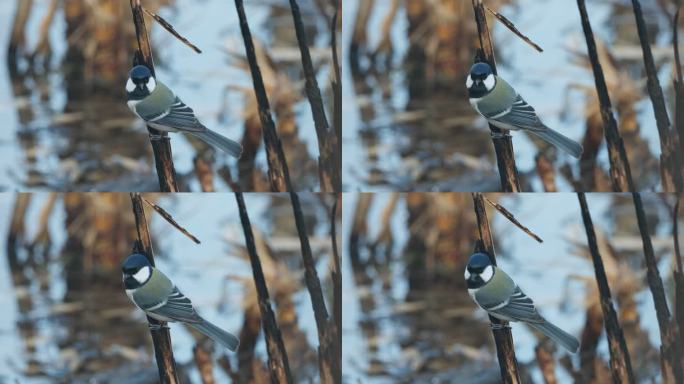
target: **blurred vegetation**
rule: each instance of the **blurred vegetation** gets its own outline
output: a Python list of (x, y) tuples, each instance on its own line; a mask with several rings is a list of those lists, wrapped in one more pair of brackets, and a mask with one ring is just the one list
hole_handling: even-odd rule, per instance
[[(11, 362), (2, 362), (2, 373), (21, 382), (101, 383), (155, 383), (159, 380), (147, 327), (141, 312), (130, 303), (121, 284), (120, 262), (129, 254), (136, 235), (129, 194), (114, 193), (94, 194), (69, 193), (65, 194), (17, 194), (12, 212), (0, 212), (10, 224), (6, 237), (7, 263), (12, 279), (10, 295), (16, 299), (17, 335), (0, 335), (0, 340), (16, 336), (22, 346)], [(295, 382), (318, 381), (318, 353), (307, 337), (314, 325), (305, 284), (299, 241), (288, 196), (274, 194), (261, 197), (266, 206), (261, 215), (251, 214), (258, 251)], [(242, 342), (237, 354), (228, 354), (208, 341), (200, 334), (185, 328), (195, 338), (193, 351), (178, 351), (188, 344), (173, 342), (181, 382), (206, 382), (204, 378), (211, 376), (216, 382), (269, 383), (260, 313), (243, 238), (238, 234), (226, 234), (227, 250), (213, 258), (231, 257), (244, 266), (224, 272), (223, 290), (218, 301), (210, 304), (225, 318), (242, 318), (242, 328), (235, 330)], [(330, 211), (335, 197), (326, 195), (302, 195), (302, 204), (314, 258), (327, 271), (331, 271)], [(189, 255), (179, 254), (179, 250), (170, 249), (164, 236), (159, 236), (153, 227), (152, 238), (160, 260), (185, 266), (175, 271), (177, 279), (186, 274), (201, 276), (203, 264), (187, 264)], [(193, 215), (222, 208), (203, 204), (200, 198), (146, 194), (145, 198), (166, 207), (173, 215), (174, 206)], [(236, 209), (228, 207), (217, 223), (210, 223), (193, 233), (203, 240), (212, 235), (225, 234), (230, 224), (238, 227)], [(319, 274), (328, 303), (334, 303), (331, 275), (327, 272)], [(237, 294), (226, 291), (228, 282), (238, 282), (241, 289), (239, 306), (229, 303), (229, 297)], [(152, 223), (160, 218), (149, 209), (147, 215)], [(226, 206), (234, 203), (233, 195), (225, 195)], [(194, 298), (195, 304), (206, 303), (208, 299)], [(182, 226), (183, 215), (174, 215)], [(191, 360), (179, 360), (178, 356), (189, 356)], [(257, 199), (250, 197), (247, 207)]]
[[(467, 294), (463, 271), (479, 235), (470, 193), (358, 194), (350, 215), (344, 219), (350, 224), (345, 237), (354, 278), (349, 301), (357, 301), (360, 309), (359, 322), (344, 335), (358, 338), (363, 352), (353, 361), (365, 363), (348, 373), (349, 378), (372, 382), (384, 382), (497, 383), (501, 380), (489, 324)], [(533, 352), (535, 346), (515, 342), (523, 382), (535, 382), (531, 376), (541, 368), (551, 366), (551, 377), (561, 372), (576, 383), (611, 383), (607, 350), (598, 347), (604, 340), (603, 315), (580, 214), (570, 218), (563, 216), (545, 225), (573, 228), (565, 238), (544, 238), (544, 243), (561, 244), (570, 250), (567, 254), (551, 255), (547, 265), (562, 269), (575, 264), (573, 259), (586, 260), (588, 269), (566, 270), (558, 305), (566, 317), (585, 321), (581, 333), (577, 334), (582, 346), (577, 356), (553, 347), (541, 334), (537, 346), (542, 352), (538, 362)], [(646, 283), (643, 250), (631, 195), (603, 195), (608, 205), (603, 215), (592, 214), (609, 283), (630, 353), (637, 382), (657, 382), (660, 374), (660, 345), (649, 340), (649, 332), (657, 334), (657, 325), (653, 320), (654, 309)], [(643, 196), (650, 231), (669, 301), (674, 304), (674, 244), (672, 235), (674, 196), (649, 194)], [(513, 258), (510, 250), (502, 249), (502, 244), (515, 247), (515, 264), (526, 265), (525, 245), (511, 244), (510, 235), (500, 230), (504, 225), (508, 231), (518, 231), (497, 212), (489, 208), (490, 222), (505, 221), (503, 226), (492, 225), (498, 259)], [(529, 194), (511, 196), (488, 194), (488, 198), (505, 206), (524, 201), (527, 208), (536, 196)], [(553, 210), (553, 194), (536, 205), (538, 210)], [(557, 204), (576, 203), (575, 195), (561, 194)], [(571, 312), (578, 301), (583, 303), (583, 312)], [(590, 207), (598, 195), (589, 194)], [(681, 305), (672, 304), (671, 313)], [(680, 209), (678, 216), (680, 221), (684, 216)], [(532, 360), (520, 359), (531, 354)]]

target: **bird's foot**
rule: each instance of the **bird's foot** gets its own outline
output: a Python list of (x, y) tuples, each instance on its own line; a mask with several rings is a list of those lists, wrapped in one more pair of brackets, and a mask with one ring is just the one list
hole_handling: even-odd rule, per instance
[(148, 323), (149, 329), (152, 331), (159, 331), (163, 329), (169, 329), (168, 325), (165, 323)]
[(490, 323), (490, 326), (492, 330), (496, 330), (509, 329), (511, 328), (508, 323)]
[(509, 137), (511, 137), (511, 135), (509, 133), (509, 131), (502, 131), (498, 132), (490, 131), (492, 139), (501, 139)]
[(155, 141), (162, 140), (164, 136), (160, 133), (149, 133), (149, 136), (151, 140)]

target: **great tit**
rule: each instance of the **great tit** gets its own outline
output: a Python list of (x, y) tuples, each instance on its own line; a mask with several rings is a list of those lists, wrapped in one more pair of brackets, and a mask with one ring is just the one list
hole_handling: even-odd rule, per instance
[(470, 258), (464, 273), (469, 293), (477, 305), (496, 318), (507, 321), (522, 321), (541, 332), (572, 353), (578, 352), (579, 344), (577, 339), (544, 319), (537, 311), (533, 302), (504, 271), (493, 265), (488, 255), (481, 253), (475, 253)]
[(216, 342), (233, 351), (237, 350), (240, 341), (236, 336), (215, 326), (198, 315), (189, 299), (183, 295), (167, 276), (151, 265), (147, 258), (141, 254), (132, 254), (122, 263), (123, 279), (126, 293), (135, 305), (151, 317), (160, 321), (173, 322), (182, 322), (194, 328)]
[(137, 65), (130, 70), (126, 85), (127, 105), (135, 114), (146, 122), (151, 127), (161, 131), (189, 133), (209, 144), (237, 158), (241, 156), (242, 148), (240, 144), (221, 135), (209, 129), (197, 120), (193, 110), (184, 103), (165, 85), (154, 77), (149, 69), (142, 65)]
[(493, 74), (491, 67), (486, 63), (480, 62), (473, 65), (466, 80), (469, 96), (469, 100), (474, 109), (496, 127), (507, 130), (520, 130), (532, 133), (549, 143), (578, 159), (584, 149), (580, 144), (551, 129), (541, 122), (534, 109), (516, 92), (514, 88), (501, 78)]

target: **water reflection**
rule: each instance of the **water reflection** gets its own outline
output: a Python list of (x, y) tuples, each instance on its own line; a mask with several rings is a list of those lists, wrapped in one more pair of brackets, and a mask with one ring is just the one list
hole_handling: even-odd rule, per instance
[[(129, 4), (125, 2), (43, 1), (5, 1), (0, 8), (0, 41), (12, 41), (16, 48), (6, 55), (8, 77), (0, 79), (0, 99), (7, 108), (0, 108), (0, 116), (7, 124), (0, 141), (0, 188), (12, 190), (109, 191), (153, 191), (159, 189), (146, 130), (125, 105), (123, 87), (136, 45)], [(192, 1), (153, 0), (143, 3), (146, 8), (161, 15), (204, 51), (201, 55), (195, 54), (148, 19), (157, 67), (157, 75), (194, 109), (201, 121), (225, 135), (243, 141), (246, 151), (240, 162), (226, 158), (201, 142), (179, 135), (172, 135), (174, 162), (184, 190), (201, 190), (195, 171), (195, 158), (202, 158), (215, 176), (217, 190), (229, 190), (226, 180), (229, 171), (245, 191), (268, 190), (266, 161), (249, 72), (243, 61), (244, 50), (234, 7), (230, 2), (219, 0)], [(280, 1), (246, 7), (253, 34), (260, 47), (260, 61), (275, 117), (290, 166), (293, 183), (300, 190), (318, 189), (317, 162), (318, 151), (311, 114), (301, 86), (301, 65), (288, 2)], [(332, 16), (332, 3), (312, 2), (303, 5), (309, 41), (317, 43), (312, 49), (324, 96), (329, 85), (329, 21)], [(11, 38), (11, 30), (21, 31), (23, 38)], [(332, 105), (330, 96), (324, 99)]]
[[(135, 237), (135, 227), (128, 194), (5, 195), (0, 196), (0, 232), (5, 234), (6, 262), (0, 263), (0, 288), (8, 294), (0, 296), (0, 303), (6, 310), (0, 325), (0, 381), (31, 383), (55, 382), (66, 383), (107, 382), (153, 383), (159, 381), (145, 317), (131, 305), (121, 286), (119, 264), (128, 253)], [(198, 334), (176, 324), (170, 325), (174, 351), (183, 383), (201, 382), (193, 352), (197, 346), (210, 354), (210, 370), (218, 382), (268, 382), (267, 358), (249, 260), (246, 255), (234, 197), (225, 193), (208, 196), (185, 195), (181, 196), (145, 195), (173, 214), (174, 218), (203, 241), (197, 246), (150, 211), (152, 235), (157, 256), (157, 263), (192, 300), (200, 313), (209, 320), (239, 334), (243, 343), (238, 353), (230, 354), (214, 347)], [(246, 197), (268, 286), (296, 382), (309, 382), (318, 380), (318, 339), (308, 292), (304, 285), (298, 237), (293, 221), (289, 199), (282, 194)], [(323, 288), (329, 304), (333, 302), (330, 275), (331, 250), (329, 214), (333, 196), (300, 195)]]
[[(342, 44), (346, 49), (344, 81), (345, 104), (344, 157), (344, 183), (347, 190), (382, 191), (396, 190), (409, 191), (494, 191), (500, 189), (492, 145), (485, 123), (470, 107), (465, 94), (464, 79), (473, 59), (478, 40), (470, 2), (449, 1), (417, 2), (350, 0), (345, 7), (345, 24)], [(541, 178), (550, 174), (557, 190), (611, 191), (607, 181), (608, 162), (592, 74), (586, 60), (586, 47), (575, 2), (549, 0), (541, 6), (532, 0), (487, 1), (488, 6), (509, 17), (517, 27), (544, 48), (544, 53), (537, 53), (492, 18), (490, 22), (500, 73), (533, 105), (546, 123), (583, 144), (586, 150), (581, 160), (577, 161), (522, 133), (513, 133), (516, 159), (524, 190), (544, 191)], [(628, 154), (635, 182), (640, 190), (660, 190), (659, 162), (660, 148), (653, 112), (645, 87), (645, 75), (631, 5), (600, 3), (589, 5), (595, 33), (601, 44), (601, 59)], [(644, 4), (662, 85), (673, 106), (671, 27), (675, 2), (661, 1)], [(544, 167), (540, 178), (538, 161), (541, 157)]]
[[(463, 276), (464, 264), (472, 251), (477, 229), (470, 194), (411, 194), (351, 194), (346, 201), (343, 221), (344, 251), (348, 259), (344, 295), (344, 334), (343, 373), (349, 381), (374, 383), (395, 382), (496, 383), (500, 381), (499, 369), (486, 315), (468, 297)], [(584, 229), (574, 194), (514, 195), (487, 195), (513, 212), (519, 220), (542, 238), (544, 243), (537, 243), (494, 210), (489, 210), (499, 263), (534, 300), (545, 317), (578, 337), (583, 342), (579, 354), (573, 355), (551, 345), (523, 325), (513, 324), (513, 334), (517, 356), (525, 382), (543, 382), (534, 349), (540, 345), (552, 352), (558, 382), (609, 382), (608, 354), (592, 263), (589, 258)], [(609, 282), (628, 345), (638, 382), (658, 381), (660, 372), (659, 357), (660, 338), (651, 294), (646, 285), (643, 251), (630, 195), (588, 195)], [(666, 286), (673, 286), (672, 196), (646, 195), (644, 199), (661, 275)]]

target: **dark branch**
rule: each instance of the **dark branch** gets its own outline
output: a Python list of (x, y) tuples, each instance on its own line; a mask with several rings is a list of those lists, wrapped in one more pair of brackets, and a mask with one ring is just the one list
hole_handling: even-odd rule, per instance
[[(151, 334), (161, 383), (166, 384), (175, 384), (179, 382), (176, 369), (169, 329), (166, 322), (162, 322), (147, 316)], [(138, 238), (134, 245), (133, 251), (145, 255), (153, 266), (155, 265), (151, 238), (145, 213), (142, 198), (139, 193), (130, 193), (132, 204), (133, 212), (135, 219)]]
[(601, 108), (601, 114), (604, 125), (604, 129), (609, 155), (611, 181), (615, 192), (633, 191), (634, 189), (630, 168), (622, 138), (620, 135), (614, 115), (603, 71), (599, 59), (595, 40), (586, 8), (585, 0), (577, 0), (579, 10), (583, 29), (587, 45), (588, 53), (594, 75), (596, 87)]
[[(505, 384), (512, 383), (521, 383), (519, 371), (510, 327), (507, 322), (496, 318), (490, 315), (489, 318), (492, 325), (492, 331), (496, 347), (502, 380)], [(475, 251), (486, 253), (490, 258), (493, 265), (496, 265), (496, 256), (488, 218), (482, 193), (472, 193), (475, 213), (477, 220), (480, 238), (476, 243)]]
[[(488, 124), (492, 133), (492, 139), (497, 159), (497, 163), (500, 177), (501, 187), (503, 192), (519, 192), (520, 188), (511, 137), (507, 132), (491, 124)], [(495, 74), (497, 73), (494, 53), (489, 30), (487, 23), (485, 9), (482, 0), (472, 0), (473, 7), (478, 31), (481, 49), (476, 56), (489, 64)]]
[(629, 353), (624, 336), (622, 328), (619, 323), (617, 314), (613, 305), (612, 298), (603, 262), (598, 248), (598, 244), (589, 208), (584, 193), (578, 193), (578, 197), (581, 209), (581, 212), (587, 236), (588, 244), (594, 266), (595, 276), (599, 290), (600, 301), (604, 319), (604, 324), (608, 340), (610, 355), (610, 364), (614, 382), (619, 383), (633, 383), (635, 382)]
[(293, 383), (287, 355), (279, 326), (270, 302), (269, 294), (259, 257), (257, 253), (253, 232), (242, 193), (238, 191), (235, 196), (238, 205), (240, 217), (244, 233), (246, 246), (249, 256), (252, 269), (253, 277), (256, 288), (264, 333), (267, 347), (269, 372), (273, 383)]

